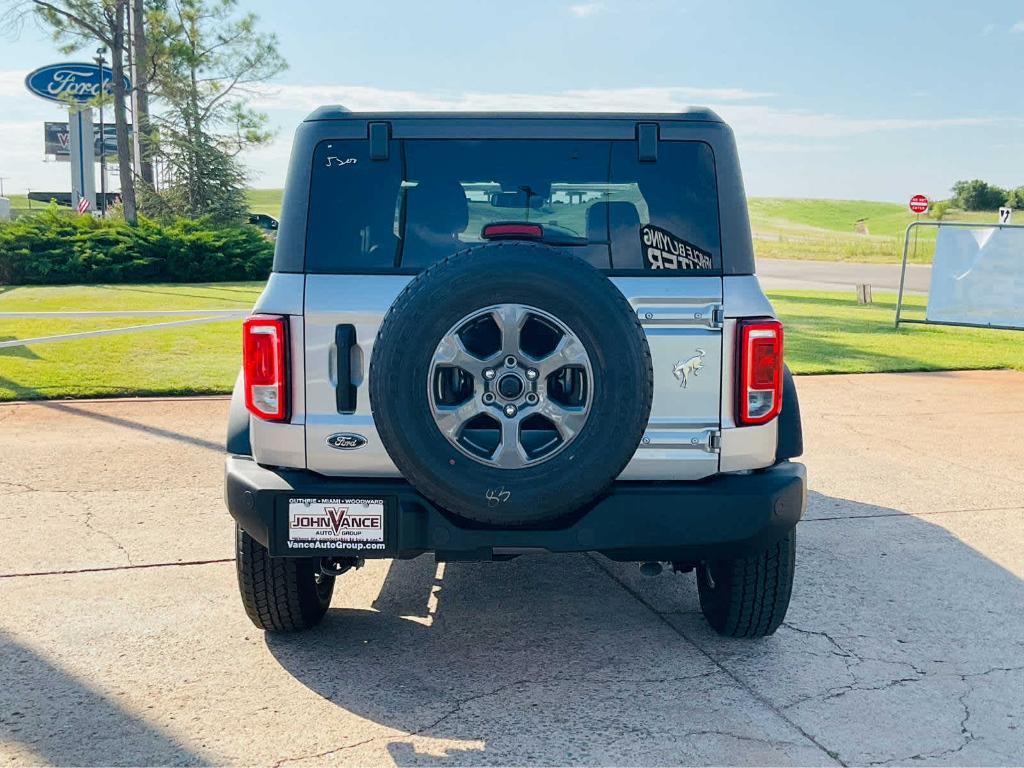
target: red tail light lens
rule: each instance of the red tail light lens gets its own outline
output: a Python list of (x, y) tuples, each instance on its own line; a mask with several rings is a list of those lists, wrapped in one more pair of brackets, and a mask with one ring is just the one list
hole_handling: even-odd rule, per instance
[(284, 421), (288, 415), (286, 367), (287, 327), (284, 317), (256, 315), (246, 319), (243, 324), (243, 363), (246, 407), (254, 415), (267, 421)]
[(753, 425), (766, 423), (777, 416), (781, 410), (783, 370), (783, 330), (780, 322), (773, 320), (741, 321), (739, 328), (738, 422), (743, 425)]

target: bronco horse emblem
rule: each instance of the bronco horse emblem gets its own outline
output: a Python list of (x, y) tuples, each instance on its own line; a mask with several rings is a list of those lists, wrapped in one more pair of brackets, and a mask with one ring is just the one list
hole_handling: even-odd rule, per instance
[(680, 383), (681, 388), (687, 387), (690, 376), (697, 376), (703, 368), (703, 359), (706, 354), (704, 350), (697, 348), (696, 354), (685, 360), (676, 363), (673, 369), (673, 374)]

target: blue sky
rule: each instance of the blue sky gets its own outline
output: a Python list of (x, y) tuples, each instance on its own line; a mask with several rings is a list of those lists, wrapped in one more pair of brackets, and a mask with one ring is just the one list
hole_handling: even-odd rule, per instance
[[(904, 201), (916, 191), (943, 198), (954, 179), (981, 177), (1006, 186), (1024, 185), (1024, 3), (908, 2), (670, 2), (666, 0), (594, 0), (493, 2), (273, 2), (261, 0), (244, 3), (261, 16), (263, 28), (277, 32), (290, 69), (253, 98), (279, 131), (275, 144), (246, 156), (258, 187), (281, 185), (293, 126), (318, 103), (342, 103), (353, 108), (501, 108), (668, 110), (688, 103), (712, 106), (735, 126), (749, 194)], [(9, 191), (68, 188), (67, 166), (42, 163), (42, 121), (61, 119), (61, 109), (29, 95), (21, 83), (27, 69), (62, 59), (45, 35), (30, 26), (0, 49), (0, 172)]]

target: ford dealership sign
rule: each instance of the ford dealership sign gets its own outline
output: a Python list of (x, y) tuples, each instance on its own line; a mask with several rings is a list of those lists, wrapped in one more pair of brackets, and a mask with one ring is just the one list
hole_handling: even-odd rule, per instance
[[(26, 77), (25, 84), (29, 91), (45, 99), (61, 102), (71, 101), (83, 103), (92, 101), (100, 95), (101, 83), (101, 69), (94, 63), (63, 63), (44, 66), (29, 73)], [(111, 89), (112, 73), (109, 67), (104, 67), (102, 72), (103, 86), (108, 93)], [(124, 76), (125, 91), (130, 90), (130, 80)]]

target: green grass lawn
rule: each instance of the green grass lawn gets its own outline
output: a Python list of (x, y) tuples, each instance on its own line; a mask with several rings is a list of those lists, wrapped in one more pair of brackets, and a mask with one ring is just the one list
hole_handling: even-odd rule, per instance
[[(768, 294), (785, 328), (785, 358), (795, 374), (811, 374), (1011, 368), (1024, 371), (1024, 332), (914, 325), (902, 325), (897, 332), (894, 325), (896, 294), (876, 294), (873, 305), (858, 305), (853, 293), (834, 293), (787, 291)], [(904, 298), (904, 317), (924, 319), (925, 297), (916, 295)]]
[[(240, 365), (240, 320), (232, 319), (207, 324), (22, 347), (0, 348), (0, 400), (72, 397), (92, 397), (221, 393), (230, 390)], [(249, 309), (262, 290), (263, 282), (83, 286), (44, 286), (0, 287), (0, 311), (14, 311)], [(40, 319), (12, 320), (0, 318), (0, 341), (146, 324), (187, 318), (176, 317), (70, 319), (66, 320)]]
[(72, 286), (0, 286), (0, 312), (85, 311), (219, 309), (246, 309), (251, 307), (263, 289), (263, 281), (231, 283), (212, 283)]
[(281, 204), (283, 193), (283, 189), (250, 189), (246, 191), (250, 210), (255, 213), (266, 213), (276, 218), (280, 217)]
[[(0, 400), (229, 393), (240, 365), (240, 320), (234, 319), (201, 325), (0, 350)], [(893, 329), (896, 296), (879, 294), (874, 305), (858, 306), (852, 293), (790, 292), (771, 293), (770, 297), (786, 326), (786, 359), (795, 373), (802, 374), (1000, 368), (1024, 369), (1024, 336), (1019, 332), (904, 325), (898, 332)], [(226, 283), (222, 284), (65, 287), (0, 287), (0, 311), (243, 308), (251, 306), (263, 286), (259, 283)], [(100, 318), (67, 320), (0, 320), (0, 340), (28, 338), (157, 322), (170, 318)], [(911, 316), (923, 316), (924, 297), (912, 296), (907, 301)]]

